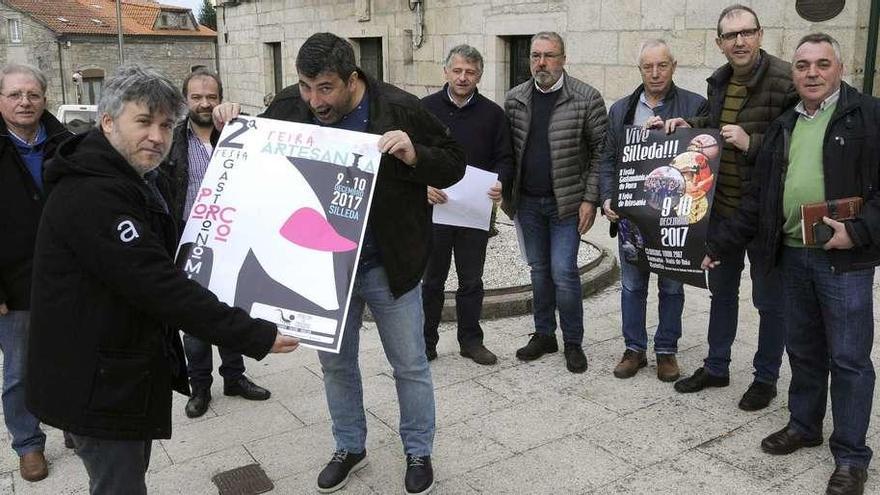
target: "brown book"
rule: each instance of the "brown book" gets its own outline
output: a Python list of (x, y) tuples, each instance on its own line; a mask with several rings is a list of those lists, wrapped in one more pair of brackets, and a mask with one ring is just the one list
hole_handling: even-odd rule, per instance
[(822, 218), (826, 216), (835, 220), (842, 221), (855, 218), (860, 212), (863, 201), (862, 197), (850, 197), (840, 199), (801, 205), (802, 229), (802, 238), (805, 245), (812, 245), (823, 244), (827, 241), (820, 232), (818, 241), (816, 233), (817, 229), (821, 230), (826, 228)]

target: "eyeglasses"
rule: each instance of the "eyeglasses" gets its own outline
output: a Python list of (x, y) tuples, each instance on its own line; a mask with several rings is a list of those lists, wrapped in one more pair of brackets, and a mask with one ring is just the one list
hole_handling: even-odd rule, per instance
[(562, 56), (562, 54), (545, 52), (545, 53), (538, 52), (534, 52), (530, 54), (530, 59), (534, 61), (538, 61), (543, 58), (549, 60), (554, 60)]
[(652, 73), (655, 69), (661, 72), (665, 72), (669, 71), (672, 67), (672, 63), (668, 62), (662, 62), (657, 64), (644, 64), (640, 66), (641, 71), (646, 74)]
[(20, 101), (23, 99), (25, 99), (31, 103), (36, 103), (42, 100), (44, 97), (43, 95), (34, 93), (30, 93), (14, 92), (15, 93), (2, 94), (2, 96), (15, 101)]
[(760, 28), (751, 28), (738, 31), (719, 34), (719, 38), (726, 42), (735, 41), (740, 35), (745, 40), (749, 40), (754, 38), (760, 30)]

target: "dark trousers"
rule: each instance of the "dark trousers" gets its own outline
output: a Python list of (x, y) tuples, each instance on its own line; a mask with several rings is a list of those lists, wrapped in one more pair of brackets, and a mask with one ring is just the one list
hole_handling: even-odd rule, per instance
[[(213, 366), (212, 357), (212, 345), (188, 334), (184, 334), (183, 340), (187, 363), (187, 369), (192, 391), (210, 389), (213, 380), (212, 375)], [(225, 382), (234, 382), (243, 375), (245, 368), (242, 355), (228, 350), (222, 347), (218, 347), (221, 360), (219, 371)]]
[(484, 294), (482, 277), (489, 232), (477, 229), (444, 225), (433, 225), (433, 246), (424, 277), (422, 293), (425, 318), (424, 331), (426, 347), (435, 348), (439, 340), (438, 330), (444, 301), (444, 287), (449, 272), (453, 251), (458, 279), (458, 288), (456, 292), (456, 307), (459, 345), (463, 348), (483, 344), (483, 333), (479, 323)]
[(833, 273), (829, 254), (821, 249), (793, 248), (785, 247), (782, 259), (785, 288), (785, 316), (788, 334), (786, 343), (792, 372), (789, 394), (790, 428), (809, 437), (820, 437), (827, 404), (829, 376), (834, 430), (829, 440), (829, 446), (837, 464), (866, 468), (871, 460), (872, 451), (865, 443), (872, 408), (875, 373), (871, 358), (874, 328), (873, 311), (873, 268), (843, 273)]
[(118, 494), (137, 495), (146, 495), (145, 475), (149, 465), (152, 440), (144, 440), (127, 441), (119, 440), (111, 440), (71, 434), (76, 449), (76, 453), (83, 462), (89, 477), (89, 494), (94, 495), (114, 495)]
[[(785, 345), (785, 324), (783, 320), (782, 285), (780, 270), (776, 267), (768, 273), (760, 261), (761, 256), (751, 250), (747, 250), (751, 264), (750, 273), (752, 284), (752, 301), (759, 314), (758, 337), (758, 348), (753, 358), (754, 380), (775, 385), (778, 378)], [(737, 335), (740, 281), (744, 265), (745, 250), (725, 257), (721, 264), (709, 272), (709, 289), (711, 293), (711, 300), (708, 333), (709, 352), (704, 361), (705, 370), (713, 376), (728, 376), (732, 345)]]

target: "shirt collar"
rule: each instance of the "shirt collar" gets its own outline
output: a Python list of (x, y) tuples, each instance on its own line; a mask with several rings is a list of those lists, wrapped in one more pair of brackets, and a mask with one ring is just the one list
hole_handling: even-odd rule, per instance
[(822, 112), (832, 105), (836, 104), (840, 96), (840, 88), (824, 100), (821, 102), (819, 107), (813, 115), (809, 115), (802, 100), (796, 105), (795, 110), (796, 112), (805, 118), (810, 119), (817, 117)]
[(33, 143), (29, 143), (23, 138), (14, 133), (11, 129), (7, 128), (10, 135), (13, 139), (16, 144), (22, 147), (26, 147), (31, 148), (36, 147), (42, 144), (47, 138), (47, 133), (42, 123), (39, 123), (36, 135), (35, 135)]
[[(647, 99), (646, 94), (643, 90), (640, 94), (639, 98), (639, 102), (643, 103), (645, 105), (649, 108), (654, 108), (652, 107), (651, 107)], [(661, 106), (664, 104), (665, 100), (665, 94), (664, 97), (658, 100), (657, 104), (654, 106), (657, 107)]]
[(447, 82), (446, 86), (446, 90), (447, 96), (451, 103), (457, 107), (462, 108), (468, 105), (472, 100), (476, 94), (477, 90), (475, 89), (468, 97), (462, 105), (459, 105), (453, 96), (450, 90), (449, 84)]
[(563, 71), (558, 81), (549, 89), (545, 91), (538, 84), (535, 79), (535, 87), (539, 92), (544, 93), (551, 93), (557, 91), (562, 88), (564, 81), (565, 75)]

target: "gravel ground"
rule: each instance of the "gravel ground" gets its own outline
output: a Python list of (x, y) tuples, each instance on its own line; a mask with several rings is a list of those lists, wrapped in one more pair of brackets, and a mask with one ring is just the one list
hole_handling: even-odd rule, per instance
[[(519, 247), (515, 228), (512, 221), (505, 219), (495, 222), (499, 234), (489, 239), (483, 277), (485, 289), (489, 289), (525, 285), (530, 283), (529, 267), (524, 260)], [(582, 243), (578, 253), (578, 266), (582, 266), (598, 258), (601, 253), (599, 249), (589, 243)], [(446, 291), (454, 291), (457, 287), (457, 276), (455, 272), (455, 264), (453, 258), (446, 284)]]

